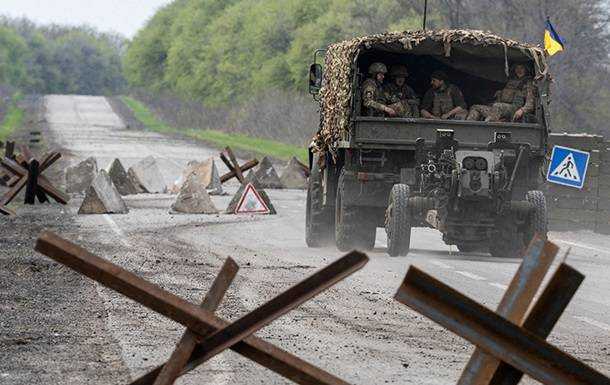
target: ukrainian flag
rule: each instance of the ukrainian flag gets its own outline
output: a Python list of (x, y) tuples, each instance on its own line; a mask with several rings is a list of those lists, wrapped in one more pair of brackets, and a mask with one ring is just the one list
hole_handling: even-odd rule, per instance
[(558, 34), (551, 23), (549, 19), (547, 19), (546, 22), (544, 38), (544, 45), (545, 49), (550, 57), (556, 53), (564, 50), (565, 42), (563, 38)]

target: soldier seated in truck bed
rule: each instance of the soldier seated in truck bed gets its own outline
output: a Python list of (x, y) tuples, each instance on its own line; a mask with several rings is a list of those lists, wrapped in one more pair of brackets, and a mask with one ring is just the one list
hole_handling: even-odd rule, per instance
[(390, 81), (383, 89), (385, 100), (390, 103), (389, 107), (396, 111), (398, 117), (407, 118), (420, 118), (419, 106), (420, 102), (414, 90), (406, 82), (409, 75), (407, 66), (400, 64), (396, 64), (391, 66), (389, 73)]
[(449, 79), (447, 75), (442, 71), (434, 71), (431, 76), (431, 87), (426, 93), (422, 102), (421, 117), (429, 119), (441, 119), (464, 120), (468, 113), (468, 109), (461, 91), (455, 84), (448, 83)]
[(385, 116), (396, 117), (398, 114), (394, 109), (387, 105), (383, 89), (383, 83), (387, 69), (386, 65), (380, 62), (375, 62), (370, 65), (368, 70), (370, 77), (363, 82), (362, 87), (362, 98), (363, 114), (366, 116)]
[(505, 87), (495, 93), (495, 102), (489, 105), (473, 105), (468, 115), (467, 120), (484, 120), (487, 122), (492, 122), (509, 121), (518, 122), (522, 121), (523, 117), (534, 112), (535, 102), (535, 86), (527, 68), (524, 64), (515, 64), (512, 68), (512, 77), (507, 83)]

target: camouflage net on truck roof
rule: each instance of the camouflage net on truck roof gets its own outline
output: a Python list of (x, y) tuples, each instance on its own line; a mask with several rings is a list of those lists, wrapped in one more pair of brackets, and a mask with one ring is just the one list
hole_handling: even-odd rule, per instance
[(314, 152), (323, 153), (329, 150), (333, 153), (332, 144), (341, 137), (349, 128), (351, 95), (352, 91), (352, 64), (361, 50), (378, 49), (393, 52), (397, 52), (435, 55), (443, 57), (451, 56), (452, 49), (459, 49), (472, 54), (476, 57), (503, 58), (505, 64), (504, 72), (508, 75), (509, 60), (534, 62), (535, 78), (541, 78), (547, 75), (547, 65), (544, 51), (539, 47), (508, 39), (487, 32), (472, 30), (421, 30), (417, 31), (393, 32), (356, 38), (329, 45), (325, 55), (323, 87), (320, 92), (321, 100), (321, 129), (314, 138)]

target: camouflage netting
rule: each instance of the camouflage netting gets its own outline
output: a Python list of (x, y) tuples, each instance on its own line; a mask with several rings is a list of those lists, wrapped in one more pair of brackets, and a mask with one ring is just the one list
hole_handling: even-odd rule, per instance
[[(409, 53), (423, 55), (432, 55), (448, 62), (453, 52), (461, 53), (462, 57), (495, 59), (503, 59), (504, 66), (494, 65), (495, 74), (490, 67), (483, 77), (493, 80), (498, 80), (498, 71), (503, 77), (508, 75), (509, 62), (519, 61), (532, 63), (536, 78), (542, 78), (548, 73), (544, 51), (539, 47), (504, 38), (487, 32), (470, 30), (421, 30), (419, 31), (395, 32), (355, 38), (330, 45), (326, 51), (323, 86), (320, 92), (321, 98), (322, 128), (314, 139), (316, 151), (323, 153), (328, 150), (333, 151), (332, 144), (342, 136), (349, 129), (352, 86), (352, 65), (360, 52), (373, 49), (397, 53)], [(465, 71), (472, 70), (472, 62), (467, 62), (459, 69)], [(455, 60), (451, 65), (456, 66)]]

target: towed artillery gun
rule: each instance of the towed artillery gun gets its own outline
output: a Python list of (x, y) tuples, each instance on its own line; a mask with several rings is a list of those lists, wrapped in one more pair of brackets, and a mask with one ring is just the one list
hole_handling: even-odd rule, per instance
[[(549, 86), (550, 80), (543, 51), (539, 48), (479, 31), (442, 30), (390, 33), (359, 38), (332, 44), (325, 52), (324, 66), (315, 62), (320, 51), (316, 52), (310, 71), (310, 92), (320, 104), (320, 128), (309, 148), (311, 172), (307, 197), (306, 226), (306, 241), (309, 247), (320, 247), (334, 243), (342, 251), (354, 248), (370, 249), (374, 246), (377, 227), (385, 227), (388, 239), (388, 253), (393, 256), (406, 255), (410, 246), (411, 228), (416, 227), (433, 227), (442, 233), (444, 242), (465, 252), (486, 251), (497, 257), (513, 256), (528, 243), (535, 233), (547, 236), (547, 219), (545, 197), (539, 189), (549, 133)], [(525, 64), (533, 75), (536, 87), (534, 112), (517, 122), (495, 122), (362, 116), (361, 86), (366, 77), (367, 69), (374, 62), (408, 65), (410, 75), (408, 82), (420, 96), (429, 88), (430, 73), (442, 69), (462, 91), (468, 105), (488, 104), (509, 79), (509, 67), (516, 63)]]

